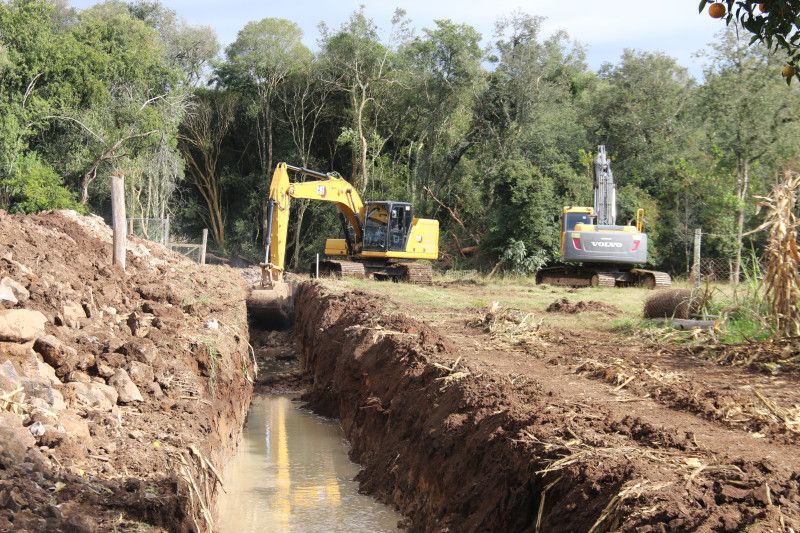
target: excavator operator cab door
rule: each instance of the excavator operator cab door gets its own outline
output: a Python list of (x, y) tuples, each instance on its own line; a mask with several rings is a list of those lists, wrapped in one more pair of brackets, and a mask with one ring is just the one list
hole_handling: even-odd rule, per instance
[(570, 212), (562, 214), (561, 227), (561, 256), (563, 260), (565, 253), (565, 248), (569, 243), (567, 233), (573, 231), (577, 224), (593, 224), (594, 222), (595, 216), (589, 213), (581, 212)]
[(413, 212), (411, 204), (403, 202), (367, 202), (365, 211), (363, 250), (384, 252), (391, 251), (405, 251), (413, 217)]

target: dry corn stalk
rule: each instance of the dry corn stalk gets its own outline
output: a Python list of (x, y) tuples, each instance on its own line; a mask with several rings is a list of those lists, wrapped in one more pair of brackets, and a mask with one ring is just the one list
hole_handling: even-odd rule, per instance
[(17, 414), (21, 414), (25, 412), (25, 407), (21, 402), (14, 399), (14, 397), (23, 392), (24, 388), (20, 388), (6, 393), (0, 394), (0, 411), (8, 411)]
[(504, 308), (497, 302), (493, 302), (486, 314), (482, 317), (469, 323), (473, 327), (483, 328), (485, 332), (490, 334), (494, 337), (503, 336), (513, 339), (530, 334), (537, 334), (542, 326), (543, 319), (536, 320), (532, 313), (527, 313), (521, 310), (513, 308)]
[(797, 197), (797, 190), (800, 185), (800, 174), (787, 171), (782, 181), (774, 185), (769, 197), (759, 197), (758, 209), (767, 208), (765, 222), (754, 231), (769, 230), (767, 246), (764, 253), (767, 265), (764, 281), (764, 290), (770, 309), (773, 323), (778, 333), (785, 336), (800, 336), (800, 311), (797, 306), (800, 295), (800, 279), (797, 274), (800, 263), (800, 254), (797, 243), (797, 221), (794, 213)]
[(201, 533), (213, 531), (213, 502), (217, 484), (223, 489), (221, 477), (213, 465), (199, 450), (195, 445), (190, 445), (187, 452), (181, 451), (176, 455), (177, 461), (176, 468), (178, 475), (187, 487), (189, 499), (189, 513), (194, 522), (196, 530)]

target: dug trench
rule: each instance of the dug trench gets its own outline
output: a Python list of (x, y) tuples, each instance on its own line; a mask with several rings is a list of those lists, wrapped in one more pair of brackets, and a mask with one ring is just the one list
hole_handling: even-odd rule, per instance
[(302, 374), (308, 381), (304, 399), (319, 413), (338, 418), (351, 446), (351, 458), (363, 466), (358, 478), (362, 490), (395, 507), (407, 517), (403, 525), (412, 531), (636, 531), (698, 530), (709, 531), (797, 531), (800, 527), (799, 462), (796, 446), (756, 440), (746, 434), (653, 402), (642, 408), (618, 400), (603, 383), (540, 361), (532, 361), (523, 379), (511, 379), (503, 369), (504, 355), (487, 347), (483, 353), (475, 340), (450, 336), (407, 314), (382, 298), (335, 283), (305, 282), (296, 291), (294, 338), (299, 349)]

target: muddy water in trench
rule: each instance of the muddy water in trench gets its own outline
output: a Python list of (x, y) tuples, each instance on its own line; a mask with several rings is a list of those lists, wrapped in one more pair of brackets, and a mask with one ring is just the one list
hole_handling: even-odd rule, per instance
[(219, 530), (223, 533), (274, 532), (396, 532), (401, 515), (370, 497), (358, 493), (358, 483), (352, 480), (360, 468), (347, 457), (347, 445), (337, 421), (320, 417), (300, 408), (287, 397), (257, 396), (253, 400), (238, 453), (226, 469), (225, 480), (226, 493), (221, 494), (219, 502)]

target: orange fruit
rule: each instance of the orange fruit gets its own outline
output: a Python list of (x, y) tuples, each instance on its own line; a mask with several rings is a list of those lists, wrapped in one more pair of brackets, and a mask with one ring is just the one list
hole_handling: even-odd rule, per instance
[(709, 15), (713, 18), (723, 18), (726, 14), (726, 10), (725, 6), (721, 3), (717, 2), (712, 4), (709, 8)]
[(782, 76), (786, 78), (789, 78), (794, 77), (796, 72), (794, 66), (790, 65), (785, 65), (782, 70)]

